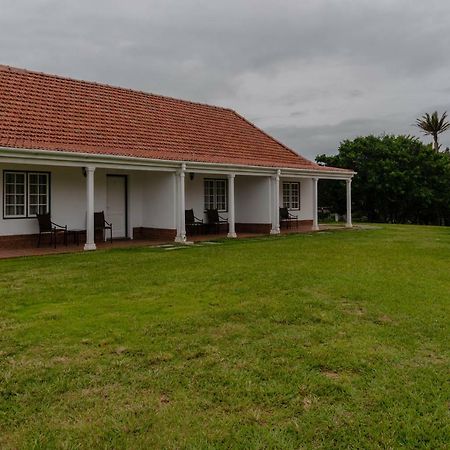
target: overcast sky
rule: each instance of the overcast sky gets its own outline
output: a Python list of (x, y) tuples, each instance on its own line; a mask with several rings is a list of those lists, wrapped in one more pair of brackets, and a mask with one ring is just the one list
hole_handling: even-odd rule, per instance
[[(335, 153), (341, 140), (371, 133), (401, 133), (421, 135), (412, 125), (417, 117), (425, 112), (450, 110), (450, 1), (444, 0), (112, 0), (0, 0), (0, 63), (14, 66), (128, 87), (166, 95), (231, 107), (303, 155), (313, 158), (319, 153)], [(450, 145), (450, 132), (441, 138), (443, 146)]]

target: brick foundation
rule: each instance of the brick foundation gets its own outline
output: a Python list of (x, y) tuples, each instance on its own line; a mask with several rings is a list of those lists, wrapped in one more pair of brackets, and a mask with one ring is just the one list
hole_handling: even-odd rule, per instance
[[(20, 235), (0, 236), (0, 249), (8, 249), (25, 248), (30, 247), (37, 246), (38, 235), (34, 234), (30, 235)], [(43, 237), (43, 243), (45, 246), (45, 242)]]
[(295, 231), (298, 227), (298, 229), (303, 228), (303, 229), (312, 228), (313, 222), (313, 220), (296, 220), (298, 221), (293, 220), (295, 221), (281, 223), (280, 227), (283, 229), (291, 229)]
[[(27, 235), (16, 235), (0, 236), (0, 249), (6, 249), (10, 250), (37, 247), (38, 238), (38, 234), (29, 234)], [(151, 228), (143, 227), (138, 227), (133, 229), (133, 238), (136, 240), (142, 239), (162, 241), (173, 241), (176, 236), (176, 229), (170, 229)], [(236, 223), (235, 228), (237, 233), (248, 233), (269, 234), (271, 229), (271, 224), (245, 223)], [(313, 220), (298, 220), (298, 227), (307, 228), (312, 226)], [(41, 247), (50, 247), (50, 237), (44, 234), (41, 239)], [(58, 232), (57, 239), (57, 246), (63, 245), (63, 234)], [(81, 246), (85, 241), (85, 232), (81, 231), (79, 237)], [(96, 232), (95, 241), (102, 242), (102, 232)], [(68, 241), (69, 245), (73, 245), (73, 236), (69, 232)], [(227, 226), (224, 226), (219, 230), (222, 234), (227, 232)], [(291, 230), (295, 231), (296, 227), (294, 223)]]
[(138, 227), (133, 229), (133, 239), (165, 240), (170, 241), (174, 240), (176, 236), (176, 230), (172, 229), (149, 228), (147, 227)]
[(269, 234), (272, 227), (271, 224), (251, 223), (236, 223), (235, 226), (236, 233), (252, 233), (265, 234)]
[[(249, 223), (236, 223), (235, 228), (237, 233), (241, 232), (242, 233), (248, 233), (269, 234), (271, 230), (272, 226), (271, 224)], [(293, 230), (298, 229), (302, 228), (304, 229), (310, 227), (312, 228), (313, 222), (312, 220), (297, 220), (299, 221), (294, 221), (289, 224), (289, 228)], [(283, 230), (287, 226), (283, 224)]]
[[(38, 238), (38, 234), (28, 234), (26, 235), (16, 235), (0, 236), (0, 249), (6, 249), (10, 250), (37, 247)], [(176, 230), (139, 227), (133, 229), (133, 238), (137, 240), (141, 239), (156, 240), (164, 240), (171, 241), (175, 239), (176, 234)], [(42, 235), (41, 240), (41, 248), (50, 247), (50, 235)], [(95, 231), (95, 242), (99, 243), (103, 241), (103, 233), (100, 231)], [(79, 233), (79, 241), (80, 245), (84, 245), (86, 238), (86, 234), (84, 230)], [(57, 233), (57, 245), (59, 246), (64, 244), (63, 233)], [(70, 245), (74, 244), (74, 238), (69, 229), (68, 244)], [(109, 241), (109, 234), (106, 232), (106, 237)]]
[[(21, 249), (33, 247), (37, 247), (38, 239), (39, 234), (29, 234), (27, 235), (16, 235), (0, 236), (0, 249)], [(50, 246), (50, 235), (42, 235), (41, 240), (41, 247), (46, 247)], [(64, 238), (63, 233), (57, 233), (57, 245), (64, 245)]]

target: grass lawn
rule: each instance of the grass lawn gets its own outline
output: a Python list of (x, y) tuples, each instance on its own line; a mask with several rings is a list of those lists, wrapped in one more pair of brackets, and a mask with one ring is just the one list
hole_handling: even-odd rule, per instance
[(450, 437), (449, 339), (450, 335), (450, 230), (442, 227), (384, 226), (372, 229), (232, 241), (173, 250), (137, 248), (0, 261), (0, 449), (13, 448), (246, 448), (448, 448)]

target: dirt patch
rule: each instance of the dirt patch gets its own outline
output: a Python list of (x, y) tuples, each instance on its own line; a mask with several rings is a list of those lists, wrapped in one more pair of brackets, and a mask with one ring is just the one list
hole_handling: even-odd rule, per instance
[(114, 351), (115, 354), (120, 355), (128, 353), (128, 349), (127, 348), (123, 346), (118, 346), (120, 347), (117, 347)]
[(67, 365), (68, 364), (71, 362), (70, 358), (69, 358), (65, 356), (56, 356), (50, 360), (50, 365), (52, 366), (55, 364)]
[(152, 366), (153, 365), (158, 365), (162, 363), (167, 362), (173, 359), (174, 355), (171, 353), (166, 353), (162, 352), (164, 353), (159, 353), (154, 355), (150, 355), (148, 359), (148, 365)]
[(336, 380), (340, 378), (340, 376), (337, 372), (329, 370), (326, 370), (321, 372), (323, 375), (329, 379), (331, 379)]
[(382, 323), (391, 323), (393, 322), (392, 318), (391, 318), (387, 315), (382, 315), (382, 316), (378, 318), (378, 321)]
[(159, 399), (159, 405), (162, 407), (168, 405), (170, 403), (170, 399), (168, 395), (164, 393), (161, 393)]
[(363, 316), (366, 314), (366, 310), (362, 307), (352, 302), (347, 298), (343, 297), (341, 303), (342, 304), (344, 311), (348, 314), (358, 316)]
[(366, 312), (364, 308), (360, 307), (357, 307), (350, 311), (349, 311), (350, 313), (355, 315), (358, 316), (362, 316), (366, 314)]
[(244, 334), (247, 328), (244, 324), (237, 323), (227, 322), (220, 326), (212, 328), (210, 332), (214, 337), (218, 338), (222, 338), (231, 336), (236, 335), (240, 335)]
[(312, 399), (308, 397), (305, 397), (302, 402), (303, 403), (303, 407), (305, 411), (307, 411), (311, 408), (312, 404)]

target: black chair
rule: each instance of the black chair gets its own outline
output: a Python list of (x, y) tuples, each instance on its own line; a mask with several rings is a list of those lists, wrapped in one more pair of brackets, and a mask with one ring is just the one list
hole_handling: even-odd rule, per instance
[(63, 233), (64, 237), (64, 243), (67, 247), (67, 225), (63, 226), (57, 224), (51, 221), (50, 213), (36, 215), (39, 226), (39, 233), (37, 247), (40, 247), (41, 241), (41, 235), (50, 235), (50, 245), (53, 245), (56, 249), (57, 234)]
[(207, 209), (206, 211), (209, 229), (214, 229), (218, 234), (220, 231), (221, 225), (224, 224), (228, 224), (228, 220), (220, 216), (217, 209)]
[(287, 207), (286, 207), (279, 208), (279, 210), (280, 228), (282, 228), (283, 224), (286, 224), (286, 228), (290, 228), (292, 224), (295, 224), (298, 230), (298, 217), (291, 214), (288, 209)]
[(188, 209), (190, 210), (185, 210), (185, 222), (186, 230), (187, 234), (201, 234), (202, 231), (204, 226), (203, 220), (198, 218), (194, 215), (194, 213), (193, 209)]
[(105, 231), (108, 230), (110, 231), (110, 242), (112, 242), (112, 223), (110, 223), (105, 220), (104, 211), (100, 211), (102, 212), (94, 212), (94, 232), (99, 231), (101, 230), (102, 234), (102, 238), (105, 242), (106, 240)]

